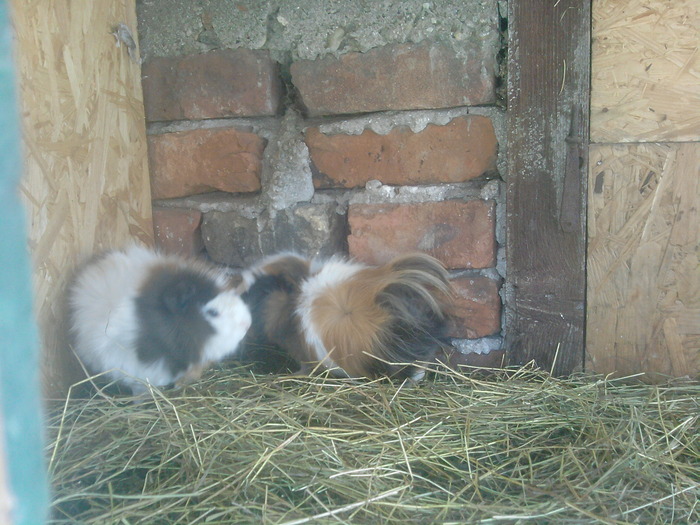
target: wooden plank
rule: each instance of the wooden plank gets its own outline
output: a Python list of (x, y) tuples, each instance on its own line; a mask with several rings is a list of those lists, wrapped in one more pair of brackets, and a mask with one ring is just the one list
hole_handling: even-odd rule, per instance
[(593, 0), (593, 18), (591, 122), (591, 141), (596, 142), (613, 142), (691, 141), (700, 139), (700, 1), (692, 0)]
[(506, 351), (508, 364), (521, 364), (534, 359), (538, 365), (559, 374), (566, 374), (582, 367), (584, 350), (585, 244), (585, 194), (588, 133), (590, 33), (590, 2), (573, 0), (535, 3), (522, 0), (509, 1), (508, 76), (508, 148), (507, 211)]
[(698, 376), (700, 369), (700, 222), (700, 143), (678, 143), (674, 144), (593, 145), (590, 152), (587, 353), (587, 368), (599, 373), (634, 374), (644, 372), (651, 381), (668, 376)]
[(29, 244), (34, 264), (35, 307), (44, 351), (42, 359), (45, 390), (48, 395), (61, 395), (73, 379), (80, 377), (79, 369), (67, 347), (63, 303), (65, 285), (75, 264), (96, 251), (134, 239), (149, 243), (152, 238), (149, 181), (147, 167), (146, 138), (139, 63), (129, 57), (125, 46), (117, 47), (112, 28), (123, 21), (134, 33), (136, 28), (135, 0), (96, 0), (78, 3), (65, 0), (34, 2), (14, 0), (12, 4), (13, 23), (16, 33), (25, 159), (25, 174), (20, 189), (29, 213)]

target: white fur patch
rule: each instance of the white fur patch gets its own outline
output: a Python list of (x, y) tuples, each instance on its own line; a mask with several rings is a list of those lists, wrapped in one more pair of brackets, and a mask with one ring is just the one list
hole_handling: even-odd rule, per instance
[(234, 290), (225, 290), (202, 307), (202, 315), (211, 325), (215, 332), (205, 343), (202, 354), (202, 363), (219, 361), (224, 358), (234, 354), (238, 348), (239, 344), (246, 334), (252, 322), (251, 314), (246, 304)]
[[(111, 379), (123, 379), (128, 382), (125, 374), (143, 378), (141, 365), (133, 349), (137, 335), (137, 324), (134, 300), (152, 265), (158, 261), (155, 254), (146, 249), (134, 246), (126, 252), (112, 252), (83, 269), (72, 288), (69, 300), (73, 316), (72, 330), (75, 338), (75, 352), (91, 372), (111, 371), (106, 375)], [(160, 378), (158, 371), (152, 371)]]
[(314, 303), (317, 298), (324, 295), (328, 290), (337, 286), (350, 279), (358, 272), (367, 267), (362, 264), (343, 260), (339, 258), (333, 258), (323, 263), (314, 263), (314, 275), (302, 284), (297, 313), (300, 319), (305, 339), (310, 348), (314, 351), (316, 359), (328, 368), (338, 367), (337, 363), (329, 356), (329, 351), (325, 346), (313, 322), (312, 316)]

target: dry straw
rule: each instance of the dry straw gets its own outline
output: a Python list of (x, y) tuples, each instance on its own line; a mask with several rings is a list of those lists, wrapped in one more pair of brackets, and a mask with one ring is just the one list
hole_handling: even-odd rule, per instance
[(698, 521), (700, 485), (700, 386), (691, 383), (650, 386), (592, 376), (562, 380), (525, 368), (480, 377), (442, 370), (418, 385), (352, 381), (330, 378), (255, 376), (243, 369), (214, 371), (198, 384), (181, 390), (155, 391), (139, 404), (99, 393), (88, 399), (69, 398), (49, 420), (49, 468), (54, 490), (53, 516), (55, 523), (404, 523), (688, 523)]

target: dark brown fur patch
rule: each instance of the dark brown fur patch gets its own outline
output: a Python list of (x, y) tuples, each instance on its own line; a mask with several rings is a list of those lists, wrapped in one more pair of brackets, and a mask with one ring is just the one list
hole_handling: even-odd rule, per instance
[(201, 314), (201, 307), (215, 297), (220, 292), (213, 280), (196, 271), (170, 264), (163, 264), (153, 267), (143, 285), (135, 301), (138, 326), (136, 349), (139, 359), (145, 362), (153, 362), (163, 357), (173, 375), (187, 369), (192, 363), (199, 361), (204, 342), (213, 334), (213, 329)]
[(286, 350), (293, 359), (303, 367), (312, 359), (307, 347), (302, 338), (298, 319), (295, 310), (298, 294), (291, 294), (278, 290), (271, 293), (265, 303), (264, 332), (269, 341)]
[(296, 256), (290, 255), (274, 260), (262, 268), (263, 273), (283, 279), (288, 284), (298, 292), (302, 281), (308, 277), (309, 273), (309, 261)]
[(263, 372), (283, 372), (305, 367), (305, 363), (310, 359), (308, 348), (303, 340), (295, 310), (302, 282), (309, 275), (309, 262), (302, 258), (290, 255), (275, 260), (260, 269), (262, 273), (242, 296), (251, 310), (253, 323), (244, 341), (241, 357), (244, 361), (250, 361), (256, 364), (256, 369)]

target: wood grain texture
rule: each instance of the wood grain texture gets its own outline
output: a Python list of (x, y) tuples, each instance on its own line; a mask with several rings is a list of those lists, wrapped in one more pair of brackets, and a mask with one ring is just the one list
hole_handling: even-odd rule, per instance
[(677, 144), (596, 145), (590, 151), (587, 354), (587, 368), (600, 373), (632, 374), (645, 373), (649, 381), (669, 376), (699, 376), (700, 365), (700, 143)]
[(42, 359), (45, 391), (50, 395), (63, 394), (71, 380), (80, 377), (80, 371), (66, 345), (63, 299), (65, 286), (76, 264), (97, 251), (133, 240), (150, 243), (152, 239), (149, 180), (147, 167), (146, 140), (139, 62), (130, 58), (124, 45), (118, 47), (112, 29), (122, 21), (136, 34), (135, 0), (75, 2), (59, 0), (43, 2), (14, 0), (11, 5), (15, 31), (25, 157), (25, 175), (19, 187), (29, 213), (29, 246), (34, 264), (35, 307), (44, 351)]
[(509, 2), (508, 73), (508, 144), (507, 215), (506, 348), (507, 362), (513, 365), (535, 360), (538, 365), (560, 375), (582, 368), (584, 355), (585, 221), (586, 147), (588, 143), (590, 2), (575, 0), (537, 3), (516, 0)]
[(700, 3), (696, 0), (593, 0), (593, 17), (591, 123), (591, 141), (609, 143), (700, 140)]

